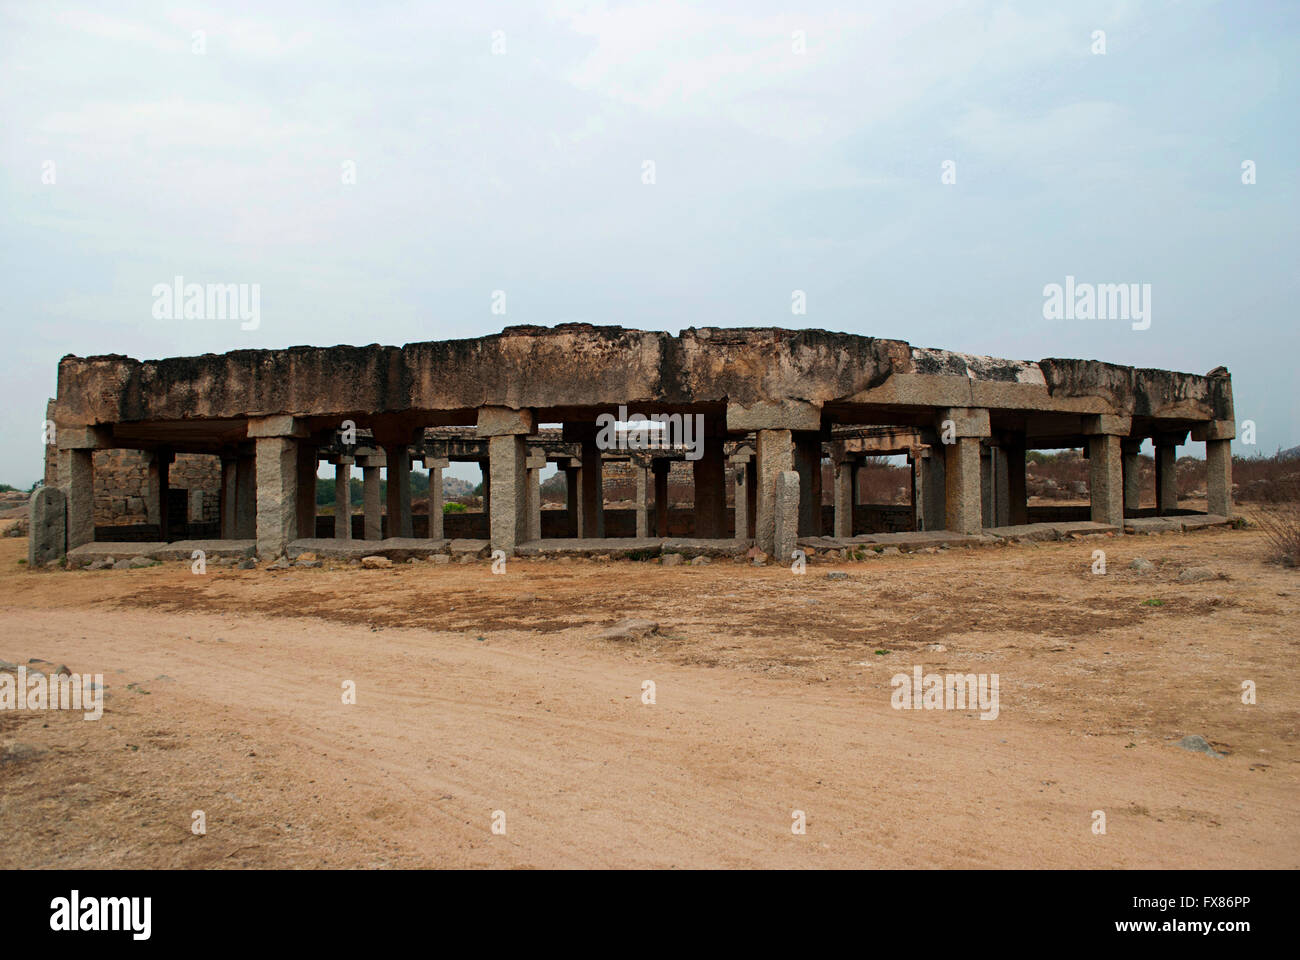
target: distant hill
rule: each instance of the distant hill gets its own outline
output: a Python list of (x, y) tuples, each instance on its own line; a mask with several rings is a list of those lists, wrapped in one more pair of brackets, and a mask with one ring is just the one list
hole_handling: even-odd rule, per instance
[(444, 476), (443, 481), (443, 493), (445, 499), (472, 496), (475, 484), (463, 479), (448, 476)]

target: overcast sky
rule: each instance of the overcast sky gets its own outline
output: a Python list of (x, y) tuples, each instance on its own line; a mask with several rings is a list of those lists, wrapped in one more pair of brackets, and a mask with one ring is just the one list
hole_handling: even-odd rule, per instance
[[(27, 487), (41, 474), (40, 428), (62, 354), (123, 353), (143, 359), (254, 347), (410, 342), (491, 334), (505, 325), (580, 321), (673, 331), (692, 326), (808, 326), (1014, 359), (1077, 357), (1203, 373), (1222, 363), (1233, 372), (1237, 419), (1256, 421), (1259, 452), (1299, 444), (1297, 205), (1300, 3), (785, 3), (656, 3), (130, 5), (19, 3), (0, 6), (0, 249), (3, 265), (0, 481)], [(1151, 327), (1135, 331), (1128, 320), (1044, 320), (1044, 287), (1071, 275), (1082, 283), (1151, 283)], [(244, 331), (238, 321), (155, 319), (153, 287), (181, 275), (187, 282), (260, 284), (260, 327)], [(806, 291), (807, 315), (791, 315), (793, 290)], [(495, 290), (506, 291), (506, 316), (491, 312)]]

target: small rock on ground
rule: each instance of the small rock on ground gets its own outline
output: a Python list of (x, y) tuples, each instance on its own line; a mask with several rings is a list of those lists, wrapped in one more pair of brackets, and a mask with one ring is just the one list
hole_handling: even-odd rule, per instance
[(619, 621), (603, 631), (598, 635), (597, 639), (615, 641), (636, 640), (658, 632), (659, 624), (653, 621), (644, 619), (631, 618)]
[(1215, 757), (1222, 757), (1223, 755), (1213, 749), (1203, 736), (1196, 735), (1187, 735), (1178, 742), (1177, 746), (1190, 751), (1199, 752)]
[(368, 556), (361, 559), (361, 564), (364, 568), (371, 569), (379, 569), (391, 567), (393, 565), (391, 560), (382, 556)]
[(1212, 580), (1218, 577), (1209, 567), (1191, 567), (1181, 572), (1178, 577), (1179, 582), (1188, 583), (1194, 583)]

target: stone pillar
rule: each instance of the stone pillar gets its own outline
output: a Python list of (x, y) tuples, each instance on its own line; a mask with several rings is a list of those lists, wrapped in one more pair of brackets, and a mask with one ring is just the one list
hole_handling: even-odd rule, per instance
[(994, 463), (991, 446), (981, 445), (980, 478), (981, 500), (981, 527), (989, 527), (996, 526), (995, 486)]
[(789, 564), (792, 560), (797, 541), (799, 517), (801, 510), (800, 475), (796, 470), (781, 471), (774, 483), (773, 514), (773, 556), (778, 564)]
[(1008, 524), (1013, 525), (1023, 525), (1028, 523), (1028, 501), (1026, 475), (1026, 447), (1024, 437), (1020, 436), (1005, 446), (1007, 473), (1008, 508)]
[(580, 536), (587, 538), (601, 538), (605, 537), (603, 507), (603, 466), (602, 457), (594, 433), (583, 438), (582, 445), (581, 493), (580, 506), (582, 519)]
[(581, 481), (581, 467), (571, 463), (564, 467), (566, 483), (566, 523), (569, 536), (577, 538), (582, 536), (580, 501)]
[(522, 435), (491, 436), (489, 443), (493, 510), (490, 516), (490, 540), (492, 549), (505, 551), (506, 555), (512, 555), (518, 543), (528, 540), (529, 519), (528, 515), (527, 476), (525, 440)]
[(297, 442), (297, 455), (296, 474), (297, 482), (296, 505), (296, 527), (299, 539), (316, 538), (316, 483), (319, 464), (318, 451), (314, 441), (308, 438)]
[(702, 440), (703, 448), (701, 458), (693, 462), (694, 486), (694, 515), (695, 537), (707, 539), (718, 539), (724, 537), (726, 496), (725, 481), (725, 458), (722, 437), (706, 435)]
[(413, 538), (413, 526), (411, 516), (410, 477), (410, 458), (409, 447), (406, 442), (385, 444), (384, 449), (387, 462), (386, 475), (387, 482), (386, 493), (386, 501), (389, 537)]
[(982, 527), (981, 457), (979, 439), (974, 437), (957, 437), (952, 444), (945, 445), (945, 528), (960, 533), (971, 534), (978, 533)]
[(668, 537), (669, 511), (669, 504), (668, 483), (672, 464), (671, 460), (661, 458), (652, 460), (652, 470), (654, 478), (654, 498), (656, 514), (656, 536), (663, 538)]
[(918, 515), (918, 530), (944, 530), (946, 526), (946, 468), (945, 447), (941, 445), (937, 433), (932, 440), (926, 440), (927, 446), (922, 448), (919, 453), (918, 473), (921, 490)]
[(1130, 417), (1111, 415), (1084, 416), (1083, 432), (1089, 439), (1091, 517), (1093, 521), (1119, 526), (1123, 525), (1123, 500), (1124, 492), (1122, 458), (1122, 443), (1132, 429)]
[(1186, 440), (1186, 433), (1174, 435), (1166, 434), (1157, 435), (1155, 439), (1155, 467), (1157, 514), (1164, 515), (1175, 513), (1178, 508), (1178, 490), (1176, 468), (1177, 446)]
[(335, 481), (334, 536), (336, 540), (348, 540), (352, 539), (351, 506), (351, 466), (355, 459), (347, 456), (334, 457), (335, 471)]
[(1141, 492), (1139, 451), (1142, 441), (1139, 437), (1122, 440), (1121, 447), (1122, 479), (1123, 487), (1123, 510), (1126, 517), (1136, 516), (1140, 508)]
[(1232, 516), (1232, 464), (1230, 442), (1235, 436), (1235, 423), (1231, 421), (1210, 421), (1194, 427), (1192, 433), (1193, 440), (1204, 441), (1206, 446), (1207, 504), (1207, 513), (1227, 518)]
[(428, 509), (429, 519), (428, 538), (435, 540), (445, 539), (445, 519), (442, 470), (449, 466), (449, 459), (425, 456), (423, 463), (429, 474)]
[(822, 446), (819, 432), (800, 431), (793, 434), (795, 466), (800, 478), (799, 535), (804, 536), (822, 536), (822, 509), (821, 470)]
[(545, 452), (542, 448), (531, 448), (525, 461), (526, 471), (525, 483), (526, 487), (526, 508), (525, 540), (536, 541), (542, 538), (542, 521), (541, 508), (540, 473), (547, 463)]
[(489, 440), (489, 485), (484, 488), (490, 491), (489, 535), (492, 549), (512, 555), (517, 545), (529, 537), (529, 498), (527, 488), (529, 473), (525, 438), (535, 429), (532, 410), (516, 410), (504, 407), (483, 407), (478, 410), (477, 435)]
[(1232, 465), (1230, 445), (1231, 441), (1226, 439), (1206, 440), (1207, 488), (1207, 513), (1227, 517), (1232, 517), (1232, 482), (1231, 477)]
[(481, 476), (482, 500), (482, 509), (489, 531), (491, 520), (491, 469), (489, 460), (479, 460)]
[(770, 554), (776, 551), (776, 499), (779, 495), (778, 484), (783, 473), (794, 469), (794, 452), (792, 431), (785, 429), (759, 429), (757, 433), (757, 472), (756, 541), (760, 549)]
[(733, 495), (733, 535), (735, 539), (746, 540), (750, 538), (749, 530), (752, 513), (750, 509), (752, 490), (749, 475), (753, 450), (744, 444), (731, 456), (729, 473)]
[(954, 532), (966, 534), (978, 534), (982, 528), (983, 516), (983, 500), (981, 480), (981, 439), (991, 435), (988, 410), (979, 408), (949, 408), (940, 412), (938, 418), (938, 430), (944, 452), (945, 528)]
[(1008, 457), (1007, 450), (1001, 446), (991, 448), (994, 485), (994, 492), (993, 501), (995, 521), (993, 525), (1000, 527), (1010, 524), (1011, 502), (1009, 480)]
[(164, 542), (169, 542), (173, 518), (169, 514), (169, 470), (175, 454), (171, 451), (161, 449), (149, 452), (147, 464), (146, 505), (149, 522), (156, 525), (159, 531), (159, 539)]
[(375, 450), (367, 453), (358, 453), (357, 460), (363, 471), (363, 493), (364, 539), (368, 541), (382, 539), (381, 479), (379, 471), (386, 466), (386, 457), (382, 451)]
[(632, 465), (635, 473), (636, 489), (635, 501), (636, 515), (636, 538), (645, 538), (649, 537), (648, 522), (648, 470), (644, 463), (633, 461)]
[(69, 449), (60, 451), (59, 475), (66, 501), (66, 545), (69, 550), (94, 541), (94, 530), (93, 449)]
[(237, 511), (238, 489), (237, 479), (238, 475), (238, 458), (222, 456), (221, 461), (220, 516), (220, 538), (225, 539), (233, 539), (237, 537), (238, 516)]
[(254, 540), (256, 536), (257, 486), (256, 481), (256, 466), (255, 455), (240, 455), (236, 465), (236, 539)]
[(853, 536), (855, 492), (857, 469), (856, 459), (843, 454), (841, 442), (836, 444), (837, 455), (835, 461), (834, 536), (838, 538), (848, 538)]
[[(82, 428), (60, 426), (56, 431), (57, 451), (58, 487), (62, 490), (65, 532), (58, 545), (58, 555), (63, 556), (65, 546), (69, 550), (94, 541), (94, 473), (93, 454), (96, 449), (108, 449), (112, 443), (109, 428), (86, 427)], [(34, 535), (35, 531), (29, 531), (29, 536)]]
[(284, 554), (289, 543), (299, 537), (297, 504), (298, 490), (299, 440), (306, 439), (306, 430), (293, 417), (274, 416), (249, 419), (248, 436), (255, 441), (257, 497), (256, 522), (257, 554), (267, 559)]

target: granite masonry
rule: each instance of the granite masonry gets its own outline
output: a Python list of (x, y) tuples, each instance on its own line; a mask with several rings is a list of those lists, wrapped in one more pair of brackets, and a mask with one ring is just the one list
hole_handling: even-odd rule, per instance
[[(516, 327), (476, 339), (383, 346), (297, 347), (146, 361), (119, 356), (65, 357), (60, 361), (46, 476), (52, 491), (42, 501), (42, 562), (62, 553), (84, 559), (118, 548), (114, 530), (144, 527), (154, 536), (132, 544), (132, 555), (180, 556), (200, 534), (207, 549), (269, 558), (309, 551), (337, 556), (451, 554), (654, 553), (671, 549), (701, 553), (790, 552), (800, 544), (822, 547), (870, 542), (953, 543), (1035, 534), (1025, 486), (1025, 451), (1077, 447), (1090, 459), (1089, 506), (1075, 527), (1095, 531), (1226, 522), (1231, 515), (1232, 387), (1226, 369), (1199, 375), (1073, 359), (1013, 361), (912, 347), (905, 342), (813, 330), (688, 328), (679, 335), (573, 323), (552, 328)], [(596, 424), (622, 407), (638, 415), (699, 415), (704, 430), (697, 447), (612, 448)], [(475, 461), (483, 469), (485, 521), (480, 539), (445, 536), (441, 474), (454, 461)], [(864, 457), (905, 455), (912, 467), (912, 503), (888, 514), (865, 511), (855, 488)], [(1179, 508), (1173, 474), (1177, 449), (1191, 440), (1206, 444), (1208, 513), (1196, 517)], [(316, 480), (322, 461), (334, 466), (338, 502), (359, 510), (356, 524), (316, 516)], [(1145, 439), (1154, 443), (1156, 510), (1139, 510), (1137, 450)], [(543, 510), (538, 475), (550, 463), (566, 473), (567, 502), (563, 511)], [(607, 472), (626, 478), (634, 506), (626, 517), (606, 514)], [(688, 462), (694, 491), (687, 521), (667, 509), (669, 477), (678, 484)], [(429, 502), (413, 506), (409, 478), (414, 465), (430, 471)], [(350, 504), (350, 479), (361, 473), (362, 503)], [(834, 490), (822, 491), (826, 461)]]

